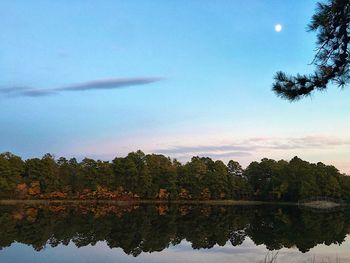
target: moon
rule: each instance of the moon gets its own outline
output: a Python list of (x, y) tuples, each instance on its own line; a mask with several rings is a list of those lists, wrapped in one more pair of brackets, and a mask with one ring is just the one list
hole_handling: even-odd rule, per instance
[(282, 25), (280, 24), (276, 24), (275, 27), (275, 31), (277, 32), (281, 32), (282, 30)]

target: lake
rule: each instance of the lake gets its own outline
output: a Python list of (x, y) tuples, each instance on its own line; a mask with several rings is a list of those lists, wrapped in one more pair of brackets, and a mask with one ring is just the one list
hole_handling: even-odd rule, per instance
[(242, 263), (261, 262), (284, 262), (350, 262), (350, 210), (342, 209), (331, 211), (317, 211), (295, 206), (260, 205), (238, 205), (234, 206), (212, 205), (159, 204), (135, 205), (85, 204), (63, 205), (57, 204), (27, 205), (0, 205), (0, 263), (27, 262), (108, 262), (238, 262)]

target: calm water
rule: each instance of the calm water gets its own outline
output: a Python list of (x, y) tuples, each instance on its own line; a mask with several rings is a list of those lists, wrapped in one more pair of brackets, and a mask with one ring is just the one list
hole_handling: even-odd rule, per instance
[(0, 206), (0, 262), (68, 262), (217, 262), (263, 262), (266, 257), (276, 256), (276, 262), (350, 262), (350, 211), (343, 210), (324, 213), (285, 206), (237, 206), (165, 205), (117, 206), (101, 205), (84, 205), (54, 206), (50, 205), (34, 206), (23, 205), (17, 206)]

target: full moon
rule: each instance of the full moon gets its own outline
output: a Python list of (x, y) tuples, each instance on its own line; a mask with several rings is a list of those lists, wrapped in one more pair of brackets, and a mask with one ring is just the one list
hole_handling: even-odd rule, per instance
[(275, 31), (277, 32), (281, 32), (282, 30), (282, 25), (280, 24), (276, 24), (275, 27)]

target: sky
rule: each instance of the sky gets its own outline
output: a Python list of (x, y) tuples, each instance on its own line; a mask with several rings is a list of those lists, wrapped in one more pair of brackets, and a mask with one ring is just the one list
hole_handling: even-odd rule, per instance
[[(106, 161), (139, 149), (147, 153), (161, 153), (186, 163), (193, 155), (206, 156), (226, 161), (233, 159), (245, 166), (264, 157), (289, 160), (295, 156), (314, 162), (320, 161), (334, 165), (343, 172), (350, 174), (350, 118), (348, 111), (350, 104), (350, 89), (329, 88), (327, 92), (316, 93), (311, 97), (293, 103), (277, 98), (271, 90), (274, 72), (282, 70), (291, 74), (312, 72), (313, 66), (309, 65), (313, 58), (316, 38), (314, 33), (307, 32), (306, 28), (315, 9), (315, 1), (250, 0), (246, 1), (219, 0), (167, 1), (162, 0), (118, 1), (66, 0), (54, 1), (2, 0), (0, 4), (0, 152), (9, 151), (26, 158), (37, 157), (49, 152), (56, 156), (101, 158)], [(274, 31), (277, 24), (283, 25), (280, 32)]]

